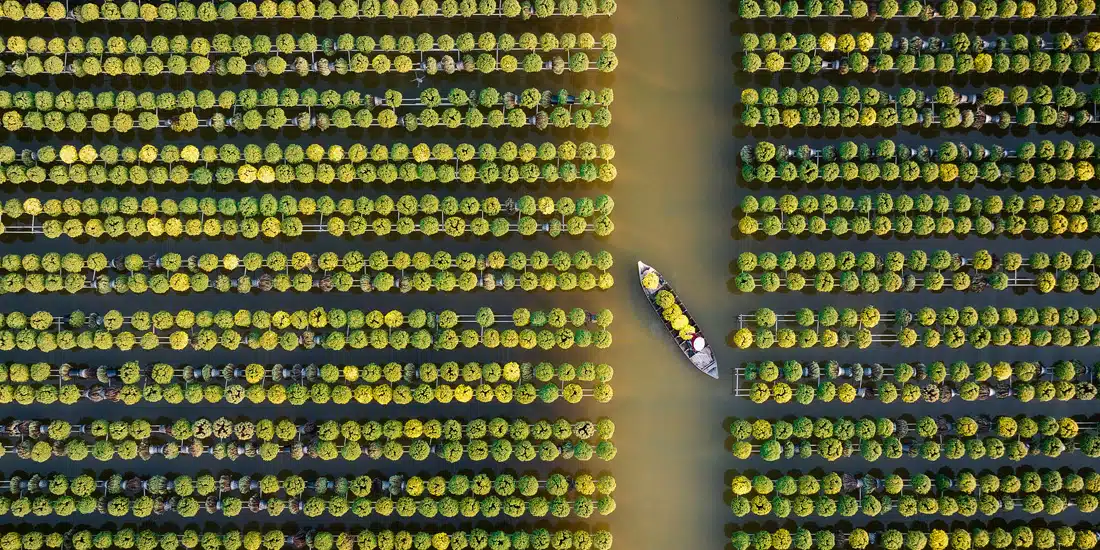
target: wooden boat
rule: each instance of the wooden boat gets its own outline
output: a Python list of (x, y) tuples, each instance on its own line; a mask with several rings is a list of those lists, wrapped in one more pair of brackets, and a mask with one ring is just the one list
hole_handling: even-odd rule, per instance
[[(665, 279), (651, 266), (638, 261), (639, 281), (647, 298), (681, 351), (696, 368), (714, 379), (718, 379), (718, 372), (717, 365), (712, 348), (704, 339), (702, 331), (696, 321), (690, 314), (685, 306)], [(673, 329), (670, 321), (664, 321), (661, 308), (656, 302), (656, 296), (660, 290), (665, 290), (672, 294), (681, 309), (683, 315), (687, 317), (690, 325), (696, 328), (695, 338), (691, 340), (685, 340), (679, 336), (679, 331)], [(655, 274), (658, 280), (657, 288), (647, 288), (644, 281), (647, 274)]]

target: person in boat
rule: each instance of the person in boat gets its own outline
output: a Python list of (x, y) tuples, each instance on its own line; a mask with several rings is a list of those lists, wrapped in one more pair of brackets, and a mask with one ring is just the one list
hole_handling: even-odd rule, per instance
[(685, 340), (689, 343), (689, 355), (693, 355), (704, 350), (706, 346), (706, 341), (701, 331), (697, 331), (691, 334), (689, 338)]

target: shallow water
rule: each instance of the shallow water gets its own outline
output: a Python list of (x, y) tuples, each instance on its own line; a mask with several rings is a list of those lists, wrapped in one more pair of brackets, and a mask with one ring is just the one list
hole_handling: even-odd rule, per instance
[[(622, 63), (615, 73), (616, 115), (609, 138), (616, 145), (619, 176), (614, 189), (616, 230), (610, 241), (618, 266), (612, 309), (616, 312), (616, 341), (611, 353), (616, 367), (615, 398), (607, 407), (617, 424), (616, 439), (620, 452), (612, 467), (619, 482), (616, 513), (610, 517), (616, 547), (635, 549), (714, 548), (724, 545), (723, 525), (731, 518), (722, 497), (723, 472), (729, 465), (723, 450), (723, 415), (732, 410), (730, 369), (736, 356), (723, 342), (738, 304), (725, 289), (729, 260), (735, 256), (737, 243), (730, 238), (730, 210), (734, 204), (735, 146), (733, 140), (732, 15), (727, 4), (694, 0), (673, 3), (641, 0), (622, 3), (614, 21)], [(696, 371), (676, 348), (630, 275), (637, 259), (658, 268), (676, 289), (715, 348), (722, 378), (716, 381)]]

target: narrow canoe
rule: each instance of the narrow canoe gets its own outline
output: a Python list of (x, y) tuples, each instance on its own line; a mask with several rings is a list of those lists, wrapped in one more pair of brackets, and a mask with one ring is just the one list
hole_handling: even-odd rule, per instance
[[(640, 284), (648, 300), (669, 333), (681, 351), (696, 368), (714, 379), (718, 379), (718, 370), (713, 351), (709, 343), (705, 344), (702, 349), (696, 350), (691, 340), (685, 340), (679, 336), (679, 331), (673, 329), (671, 323), (663, 319), (661, 307), (656, 303), (656, 297), (659, 291), (665, 290), (672, 294), (691, 326), (696, 327), (696, 336), (702, 338), (703, 333), (698, 324), (663, 276), (649, 265), (639, 261), (638, 266)], [(644, 283), (645, 276), (651, 273), (658, 277), (658, 284), (656, 288), (647, 288)]]

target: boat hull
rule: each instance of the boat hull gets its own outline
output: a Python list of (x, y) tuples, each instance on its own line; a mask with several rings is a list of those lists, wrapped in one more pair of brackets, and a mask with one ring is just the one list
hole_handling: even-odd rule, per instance
[[(700, 371), (714, 379), (718, 379), (718, 368), (712, 347), (708, 344), (701, 350), (695, 350), (690, 342), (679, 337), (678, 331), (674, 330), (669, 322), (663, 320), (661, 307), (656, 303), (656, 296), (659, 291), (666, 290), (674, 296), (683, 313), (688, 319), (690, 324), (702, 333), (697, 322), (690, 314), (675, 292), (661, 274), (649, 265), (639, 261), (638, 263), (639, 281), (649, 303), (663, 323), (670, 336), (687, 359)], [(645, 288), (644, 279), (650, 273), (655, 274), (660, 282), (655, 289)]]

